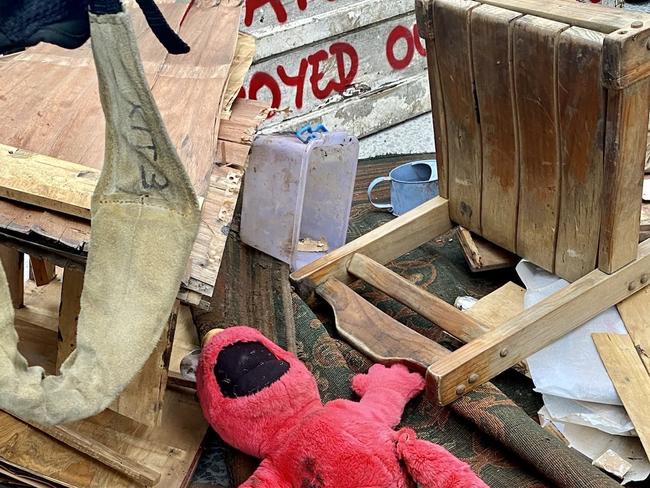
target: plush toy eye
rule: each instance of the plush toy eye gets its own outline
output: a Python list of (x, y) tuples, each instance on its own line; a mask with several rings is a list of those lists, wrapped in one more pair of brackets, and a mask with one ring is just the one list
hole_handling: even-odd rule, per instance
[(258, 342), (238, 342), (224, 348), (219, 354), (214, 369), (214, 373), (222, 393), (226, 397), (233, 398), (255, 394), (279, 380), (289, 369), (289, 364), (277, 358), (262, 344)]

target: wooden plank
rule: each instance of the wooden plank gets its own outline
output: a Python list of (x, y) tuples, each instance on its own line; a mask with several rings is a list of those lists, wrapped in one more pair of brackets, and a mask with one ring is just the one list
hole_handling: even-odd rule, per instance
[(434, 130), (434, 139), (436, 154), (439, 190), (440, 196), (449, 199), (448, 186), (448, 163), (447, 138), (445, 113), (437, 54), (436, 41), (433, 31), (433, 3), (426, 0), (416, 0), (415, 4), (418, 33), (425, 41), (426, 48), (428, 77), (430, 86), (429, 93), (431, 100), (432, 115)]
[[(208, 297), (212, 296), (220, 267), (222, 257), (243, 179), (243, 170), (237, 168), (225, 166), (214, 166), (211, 176), (210, 185), (202, 209), (202, 216), (199, 230), (191, 254), (191, 270), (189, 282), (183, 285), (184, 289), (198, 293), (203, 296)], [(187, 302), (187, 297), (182, 299)]]
[(178, 313), (179, 303), (177, 300), (171, 313), (167, 324), (164, 328), (158, 343), (140, 371), (112, 404), (109, 408), (117, 413), (149, 427), (159, 426), (162, 421), (162, 417), (169, 365), (171, 351)]
[(299, 292), (309, 295), (311, 290), (332, 276), (344, 283), (349, 283), (353, 279), (346, 271), (353, 254), (360, 253), (383, 265), (451, 229), (451, 223), (449, 217), (447, 200), (440, 197), (436, 197), (409, 212), (366, 234), (342, 247), (298, 270), (291, 275), (291, 279), (299, 286)]
[(12, 248), (0, 244), (0, 263), (4, 268), (5, 273), (11, 296), (12, 303), (15, 309), (19, 309), (23, 306), (24, 286), (25, 281), (24, 270), (24, 254)]
[[(273, 26), (309, 21), (311, 17), (323, 15), (332, 9), (330, 2), (296, 2), (296, 0), (279, 0), (275, 1), (261, 0), (254, 0), (246, 3), (242, 29), (254, 35), (258, 35), (270, 25)], [(340, 6), (344, 7), (358, 3), (358, 0), (336, 0), (336, 6)]]
[[(200, 452), (200, 447), (207, 430), (207, 425), (195, 396), (170, 389), (166, 392), (162, 423), (156, 427), (146, 427), (108, 409), (95, 417), (64, 426), (70, 434), (106, 447), (120, 457), (161, 475), (159, 487), (181, 487), (188, 486)], [(59, 484), (81, 488), (133, 488), (134, 481), (99, 461), (61, 443), (7, 414), (0, 411), (0, 459), (22, 468), (40, 479), (49, 479)], [(51, 284), (38, 288), (31, 284), (26, 299), (25, 313), (18, 311), (27, 321), (17, 319), (21, 341), (19, 347), (32, 364), (42, 365), (48, 374), (54, 373), (57, 342), (56, 331), (60, 282), (57, 278)], [(37, 315), (41, 316), (37, 326), (26, 323)]]
[(70, 268), (66, 268), (63, 274), (61, 290), (61, 297), (59, 311), (59, 320), (57, 358), (56, 368), (58, 372), (63, 363), (76, 348), (77, 330), (78, 320), (81, 306), (80, 301), (84, 280), (84, 273), (75, 269)]
[(616, 334), (602, 333), (604, 334), (591, 334), (602, 361), (633, 424), (646, 453), (650, 458), (650, 418), (648, 414), (648, 400), (650, 396), (650, 377), (639, 357), (634, 344), (629, 336)]
[(636, 258), (639, 227), (641, 197), (647, 137), (648, 103), (650, 79), (621, 91), (608, 91), (608, 99), (605, 141), (604, 182), (603, 203), (598, 264), (600, 270), (609, 273), (613, 272), (629, 263)]
[[(194, 3), (186, 15), (187, 3), (166, 3), (159, 6), (172, 27), (177, 28), (184, 17), (180, 35), (192, 45), (191, 53), (183, 56), (169, 56), (151, 31), (138, 7), (129, 7), (145, 71), (169, 133), (198, 193), (204, 193), (216, 148), (223, 87), (227, 78), (237, 36), (240, 6), (233, 2), (222, 2), (214, 8)], [(0, 65), (0, 84), (3, 88), (3, 112), (0, 116), (0, 141), (34, 152), (100, 169), (104, 158), (104, 122), (97, 90), (97, 80), (88, 43), (83, 48), (71, 51), (41, 44), (20, 55), (8, 69)], [(26, 80), (15, 90), (5, 91), (4, 87), (14, 83), (11, 78), (18, 73)]]
[(48, 426), (19, 419), (22, 421), (75, 450), (85, 454), (129, 478), (141, 485), (148, 486), (153, 486), (157, 484), (161, 477), (160, 473), (133, 461), (121, 455), (112, 449), (99, 443), (92, 439), (80, 435), (73, 430), (65, 426)]
[[(326, 38), (316, 44), (302, 41), (294, 48), (288, 47), (277, 55), (254, 63), (243, 87), (248, 98), (268, 100), (274, 108), (287, 109), (283, 117), (276, 116), (268, 120), (266, 125), (271, 126), (290, 118), (308, 114), (321, 107), (343, 101), (354, 93), (374, 91), (423, 72), (426, 64), (426, 55), (423, 44), (415, 45), (415, 17), (412, 4), (402, 15), (383, 17), (389, 11), (401, 11), (404, 4), (403, 0), (399, 0), (386, 4), (378, 0), (362, 0), (347, 11), (355, 13), (347, 14), (334, 7), (332, 11), (339, 23), (336, 29), (343, 30), (342, 34)], [(378, 20), (365, 25), (352, 25), (353, 17), (369, 20), (374, 17)], [(308, 29), (310, 24), (306, 23), (300, 27)], [(374, 4), (374, 8), (368, 8), (368, 4)]]
[(440, 196), (447, 199), (449, 195), (448, 189), (449, 185), (448, 164), (447, 137), (446, 120), (442, 95), (442, 89), (440, 81), (440, 74), (436, 52), (437, 52), (435, 40), (431, 39), (426, 40), (428, 72), (434, 131), (434, 140), (435, 144), (439, 189)]
[(53, 158), (17, 149), (13, 147), (0, 144), (0, 165), (3, 169), (0, 173), (0, 196), (21, 202), (63, 213), (90, 219), (90, 201), (99, 176), (99, 171), (77, 164), (70, 163)]
[[(190, 396), (171, 389), (167, 401), (168, 407), (161, 425), (154, 429), (148, 429), (109, 410), (93, 418), (65, 426), (74, 435), (90, 439), (111, 449), (123, 457), (161, 474), (160, 487), (180, 487), (187, 486), (196, 463), (201, 443), (207, 430), (207, 424), (203, 418), (198, 402)], [(51, 438), (47, 435), (0, 411), (0, 458), (20, 467), (39, 479), (51, 480), (62, 485), (80, 488), (133, 488), (134, 481), (100, 462)]]
[(216, 161), (218, 165), (226, 165), (244, 169), (247, 167), (248, 157), (251, 147), (247, 144), (238, 143), (226, 141), (220, 139), (217, 148)]
[[(316, 290), (335, 310), (337, 330), (341, 331), (348, 340), (375, 359), (387, 363), (395, 362), (396, 355), (404, 356), (406, 362), (422, 366), (428, 358), (439, 358), (449, 353), (446, 349), (416, 333), (377, 309), (339, 281), (331, 279)], [(470, 313), (463, 313), (447, 304), (427, 306), (430, 300), (438, 301), (439, 299), (414, 286), (402, 278), (361, 255), (356, 254), (351, 262), (351, 269), (356, 269), (364, 280), (393, 297), (423, 315), (428, 311), (434, 311), (436, 319), (442, 318), (446, 327), (437, 320), (431, 319), (445, 330), (465, 342), (478, 338), (488, 330), (499, 326), (508, 319), (508, 314), (515, 314), (523, 310), (523, 296), (524, 290), (511, 283), (485, 297), (476, 304), (478, 316), (483, 316), (491, 320), (490, 326), (483, 325)], [(526, 364), (516, 364), (513, 368), (523, 374), (528, 374)], [(363, 329), (359, 328), (359, 323), (373, 323), (374, 327)], [(444, 305), (453, 308), (454, 312), (445, 310)], [(500, 308), (504, 314), (495, 313)], [(453, 325), (454, 320), (462, 325)], [(420, 291), (409, 291), (413, 288)]]
[[(456, 390), (462, 385), (465, 392), (490, 379), (573, 330), (603, 311), (648, 285), (650, 272), (650, 240), (639, 245), (639, 256), (637, 260), (615, 273), (609, 275), (597, 269), (542, 301), (479, 339), (456, 350), (445, 360), (432, 365), (428, 372), (428, 380), (437, 392), (437, 401), (442, 404), (448, 404), (457, 398)], [(475, 375), (476, 380), (473, 384), (466, 383), (469, 375)]]
[(499, 269), (512, 268), (519, 262), (519, 257), (506, 250), (479, 236), (473, 234), (463, 227), (458, 227), (458, 238), (466, 260), (472, 272), (481, 272)]
[(365, 281), (369, 284), (410, 308), (435, 324), (456, 338), (466, 343), (483, 335), (488, 329), (479, 322), (441, 299), (414, 284), (373, 260), (357, 252), (352, 258), (348, 266), (349, 273)]
[(558, 90), (560, 138), (560, 160), (561, 182), (555, 265), (555, 274), (570, 281), (574, 281), (597, 267), (598, 246), (601, 217), (601, 202), (603, 187), (603, 152), (606, 100), (606, 94), (601, 84), (600, 76), (603, 35), (589, 30), (573, 27), (560, 34), (558, 50)]
[(520, 154), (520, 191), (517, 231), (517, 254), (552, 272), (554, 271), (560, 191), (559, 136), (557, 105), (557, 38), (568, 25), (525, 15), (512, 24), (512, 37), (514, 56), (514, 73)]
[(152, 92), (166, 121), (174, 121), (166, 124), (170, 139), (176, 143), (178, 154), (199, 195), (204, 195), (208, 188), (210, 172), (218, 136), (224, 91), (227, 83), (228, 73), (234, 57), (242, 2), (229, 0), (204, 6), (198, 2), (191, 6), (180, 27), (180, 35), (192, 48), (190, 52), (182, 56), (167, 56), (165, 64), (152, 87)]
[(257, 47), (255, 57), (256, 62), (272, 57), (276, 58), (289, 51), (306, 46), (343, 36), (351, 31), (359, 30), (375, 24), (384, 23), (389, 20), (413, 12), (413, 2), (409, 0), (396, 0), (387, 3), (380, 0), (337, 0), (335, 4), (326, 5), (316, 10), (311, 4), (301, 12), (295, 10), (295, 2), (290, 2), (293, 6), (293, 10), (284, 22), (279, 22), (271, 12), (269, 18), (251, 28), (243, 29), (257, 38)]
[(232, 107), (242, 87), (247, 73), (250, 68), (256, 49), (256, 40), (254, 36), (239, 32), (237, 39), (235, 54), (228, 74), (227, 83), (224, 92), (221, 119), (228, 119), (232, 114)]
[(649, 375), (650, 373), (650, 288), (646, 287), (618, 304), (617, 307), (625, 326)]
[(180, 366), (182, 359), (193, 351), (201, 349), (201, 342), (198, 337), (196, 327), (194, 324), (190, 307), (186, 305), (180, 305), (178, 315), (176, 331), (172, 348), (169, 369), (169, 374), (180, 377)]
[[(495, 329), (520, 314), (524, 311), (524, 301), (525, 289), (509, 281), (508, 283), (482, 298), (465, 313), (484, 325), (489, 329)], [(530, 375), (526, 361), (525, 359), (511, 368), (530, 378)]]
[(269, 125), (265, 125), (258, 131), (262, 134), (268, 134), (292, 132), (307, 124), (323, 123), (330, 130), (345, 130), (360, 138), (367, 136), (431, 110), (429, 88), (429, 80), (426, 72), (421, 73), (370, 91), (359, 90), (348, 97), (341, 97), (337, 103), (325, 104), (322, 108)]
[(606, 36), (604, 42), (602, 73), (603, 84), (606, 88), (617, 90), (628, 88), (640, 81), (646, 80), (650, 74), (650, 54), (646, 44), (650, 41), (650, 17), (646, 14), (644, 18), (633, 22)]
[(550, 0), (542, 2), (538, 0), (482, 0), (482, 3), (499, 7), (556, 21), (605, 33), (609, 33), (621, 28), (627, 28), (634, 21), (647, 19), (646, 15), (640, 12), (620, 9), (604, 9), (601, 5), (580, 4), (576, 2), (563, 0)]
[(447, 156), (449, 204), (450, 218), (455, 222), (481, 234), (481, 193), (482, 179), (481, 130), (478, 119), (478, 111), (474, 94), (471, 56), (470, 17), (472, 12), (479, 4), (475, 2), (455, 0), (438, 0), (434, 5), (433, 19), (436, 42), (436, 51), (445, 110), (447, 138)]
[(232, 110), (232, 114), (229, 119), (225, 119), (221, 120), (219, 130), (219, 141), (228, 141), (246, 145), (250, 145), (256, 132), (256, 126), (264, 120), (268, 115), (269, 105), (264, 102), (241, 99), (237, 99), (234, 104)]
[[(341, 336), (358, 350), (372, 358), (374, 361), (386, 364), (405, 363), (423, 371), (432, 363), (448, 354), (445, 348), (421, 335), (392, 318), (372, 305), (341, 282), (334, 278), (330, 278), (317, 288), (317, 293), (331, 305), (334, 311), (337, 329)], [(360, 323), (376, 325), (373, 327), (366, 327), (361, 330), (354, 326)]]
[(646, 150), (645, 173), (647, 174), (650, 173), (650, 120), (649, 118), (648, 133), (647, 141)]
[(512, 282), (509, 282), (504, 285), (493, 292), (480, 299), (474, 306), (465, 312), (467, 314), (491, 329), (497, 328), (504, 323), (520, 314), (524, 311), (524, 301), (525, 289)]
[(512, 45), (510, 24), (522, 14), (482, 4), (472, 12), (472, 21), (471, 25), (473, 66), (480, 117), (483, 166), (482, 177), (481, 232), (483, 236), (498, 245), (512, 252), (516, 251), (517, 215), (519, 193), (519, 160), (514, 101)]
[(34, 280), (37, 286), (42, 286), (51, 282), (56, 276), (56, 270), (54, 264), (38, 257), (30, 256), (30, 279)]

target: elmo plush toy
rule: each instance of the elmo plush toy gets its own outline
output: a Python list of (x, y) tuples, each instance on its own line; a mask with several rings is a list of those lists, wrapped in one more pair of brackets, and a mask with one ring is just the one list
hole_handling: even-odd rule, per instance
[(402, 364), (389, 367), (373, 365), (367, 374), (356, 375), (352, 382), (353, 389), (361, 398), (359, 402), (340, 399), (322, 405), (315, 379), (299, 359), (267, 339), (256, 330), (246, 327), (233, 327), (214, 335), (204, 347), (197, 373), (197, 390), (204, 414), (216, 432), (228, 443), (240, 450), (263, 460), (258, 469), (241, 487), (248, 488), (415, 488), (482, 488), (487, 487), (466, 465), (440, 446), (416, 438), (415, 432), (407, 427), (395, 432), (406, 403), (424, 389), (424, 380), (418, 373), (410, 373)]

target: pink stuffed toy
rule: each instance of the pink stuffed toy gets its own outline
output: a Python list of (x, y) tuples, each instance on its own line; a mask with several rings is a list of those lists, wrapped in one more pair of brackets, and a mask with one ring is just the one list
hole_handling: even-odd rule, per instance
[(402, 364), (389, 367), (373, 365), (367, 374), (356, 375), (352, 382), (353, 389), (361, 398), (359, 402), (340, 399), (322, 405), (315, 379), (299, 359), (267, 339), (256, 330), (246, 327), (233, 327), (213, 336), (203, 350), (197, 373), (197, 390), (204, 414), (214, 429), (227, 443), (248, 454), (263, 459), (258, 469), (241, 487), (249, 488), (413, 488), (416, 482), (420, 488), (487, 488), (469, 467), (440, 446), (418, 439), (414, 431), (407, 427), (394, 432), (407, 402), (424, 390), (424, 381), (421, 375), (409, 372)]

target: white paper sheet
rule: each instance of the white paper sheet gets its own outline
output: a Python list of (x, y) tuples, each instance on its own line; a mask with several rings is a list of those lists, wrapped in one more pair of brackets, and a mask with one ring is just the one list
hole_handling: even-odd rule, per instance
[(630, 436), (636, 436), (633, 424), (626, 412), (624, 407), (620, 406), (580, 401), (562, 398), (550, 395), (543, 395), (543, 401), (552, 419), (566, 423), (572, 423), (598, 429), (606, 433), (617, 435)]
[(577, 450), (592, 460), (598, 458), (606, 451), (610, 449), (629, 462), (632, 466), (623, 479), (622, 485), (633, 481), (642, 481), (650, 477), (650, 463), (638, 438), (612, 435), (592, 428), (574, 424), (552, 421), (547, 409), (543, 407), (539, 413), (541, 423), (543, 427), (550, 421), (566, 439), (571, 447)]
[[(626, 334), (626, 330), (616, 308), (612, 307), (545, 348), (529, 357), (527, 361), (531, 376), (535, 385), (535, 390), (543, 394), (584, 401), (614, 405), (622, 404), (602, 363), (591, 337), (591, 333), (604, 332)], [(528, 308), (568, 285), (567, 281), (559, 278), (526, 261), (521, 261), (517, 267), (517, 272), (527, 288), (523, 305)]]

